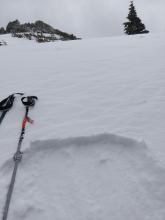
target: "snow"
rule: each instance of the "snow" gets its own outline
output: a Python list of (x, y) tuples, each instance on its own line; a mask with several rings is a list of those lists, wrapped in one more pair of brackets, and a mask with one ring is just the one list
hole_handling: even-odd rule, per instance
[[(165, 179), (165, 152), (164, 147), (165, 139), (164, 135), (165, 125), (164, 121), (165, 93), (165, 66), (164, 62), (165, 50), (164, 34), (127, 36), (41, 44), (21, 39), (12, 38), (8, 35), (2, 37), (9, 45), (0, 48), (1, 66), (1, 77), (0, 100), (14, 92), (24, 92), (28, 95), (37, 95), (39, 100), (35, 107), (29, 111), (29, 116), (35, 121), (34, 125), (28, 125), (22, 148), (24, 152), (23, 159), (20, 165), (9, 214), (9, 219), (13, 220), (26, 219), (30, 220), (34, 219), (83, 220), (89, 219), (99, 220), (106, 219), (119, 220), (124, 219), (163, 220), (165, 215), (164, 209), (165, 195), (164, 183)], [(0, 128), (0, 144), (1, 148), (0, 161), (0, 212), (2, 213), (6, 194), (13, 166), (12, 157), (16, 149), (22, 121), (25, 111), (18, 97), (12, 110), (8, 112)]]

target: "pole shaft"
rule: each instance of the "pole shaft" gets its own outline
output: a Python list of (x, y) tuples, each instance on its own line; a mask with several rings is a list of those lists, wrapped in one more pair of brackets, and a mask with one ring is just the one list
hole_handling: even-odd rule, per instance
[[(10, 183), (7, 194), (6, 199), (5, 205), (4, 208), (3, 216), (2, 220), (7, 220), (9, 209), (10, 205), (13, 192), (16, 178), (18, 167), (19, 163), (21, 162), (22, 156), (21, 150), (22, 142), (24, 138), (25, 131), (25, 127), (22, 126), (21, 134), (20, 135), (18, 144), (16, 154), (15, 152), (14, 159), (14, 167)], [(24, 117), (24, 121), (27, 118), (29, 109), (30, 108), (26, 107), (26, 112)]]
[(6, 201), (4, 209), (3, 216), (2, 220), (7, 220), (9, 208), (11, 200), (12, 194), (14, 189), (14, 185), (16, 177), (18, 167), (19, 161), (16, 161), (14, 167), (14, 169), (12, 175), (11, 180), (8, 191), (6, 199)]

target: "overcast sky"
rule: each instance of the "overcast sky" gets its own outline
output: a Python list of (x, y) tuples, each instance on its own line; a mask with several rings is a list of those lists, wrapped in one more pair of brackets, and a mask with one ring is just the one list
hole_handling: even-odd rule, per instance
[[(5, 26), (10, 21), (15, 19), (19, 19), (21, 23), (26, 22), (32, 22), (38, 20), (42, 20), (48, 23), (58, 29), (72, 33), (73, 33), (81, 37), (99, 37), (103, 36), (119, 35), (123, 33), (123, 28), (122, 23), (127, 20), (125, 19), (128, 13), (129, 0), (0, 0), (0, 26)], [(147, 29), (148, 29), (152, 32), (156, 32), (165, 31), (165, 0), (134, 0), (135, 5), (137, 12), (139, 16), (145, 24)]]

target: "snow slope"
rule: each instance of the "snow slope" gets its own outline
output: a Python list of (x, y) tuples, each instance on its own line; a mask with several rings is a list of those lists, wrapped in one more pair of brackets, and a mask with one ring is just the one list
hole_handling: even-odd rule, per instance
[[(1, 76), (0, 99), (13, 92), (22, 92), (38, 95), (39, 101), (35, 108), (30, 111), (30, 115), (35, 121), (35, 125), (28, 125), (26, 136), (23, 144), (24, 158), (20, 166), (10, 210), (9, 219), (14, 220), (25, 219), (41, 219), (76, 220), (97, 219), (127, 220), (138, 219), (163, 220), (165, 216), (164, 210), (165, 194), (164, 184), (165, 178), (165, 152), (164, 147), (165, 139), (164, 135), (165, 125), (164, 121), (165, 93), (165, 66), (164, 62), (165, 48), (164, 35), (155, 35), (125, 36), (120, 37), (84, 40), (80, 41), (39, 44), (21, 39), (12, 39), (9, 35), (2, 38), (8, 42), (8, 46), (0, 48)], [(0, 209), (2, 213), (6, 193), (12, 170), (13, 164), (11, 158), (16, 149), (21, 123), (24, 113), (24, 108), (18, 99), (13, 108), (7, 115), (0, 129), (0, 144), (1, 148), (0, 161)]]

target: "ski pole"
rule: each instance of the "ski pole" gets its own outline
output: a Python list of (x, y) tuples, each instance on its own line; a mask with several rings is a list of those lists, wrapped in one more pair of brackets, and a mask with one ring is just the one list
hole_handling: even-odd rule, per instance
[(35, 105), (35, 101), (39, 99), (35, 96), (26, 96), (28, 97), (23, 97), (21, 100), (23, 104), (26, 108), (24, 119), (23, 118), (21, 133), (19, 139), (16, 153), (15, 153), (13, 158), (14, 162), (14, 168), (11, 179), (8, 191), (6, 198), (6, 200), (4, 208), (3, 216), (2, 220), (7, 220), (9, 210), (11, 199), (13, 193), (16, 177), (19, 163), (20, 163), (22, 159), (22, 155), (21, 148), (22, 142), (24, 138), (26, 125), (27, 122), (32, 123), (34, 122), (28, 117), (29, 107), (33, 107)]

